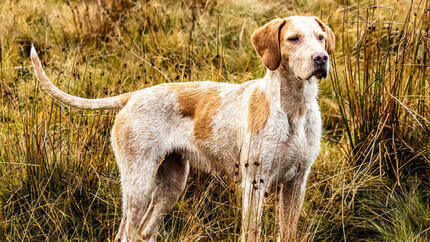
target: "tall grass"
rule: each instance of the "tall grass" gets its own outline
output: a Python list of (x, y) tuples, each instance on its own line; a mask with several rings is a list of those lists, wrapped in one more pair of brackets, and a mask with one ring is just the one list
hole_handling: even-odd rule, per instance
[[(430, 1), (387, 0), (383, 1), (259, 1), (255, 0), (237, 1), (156, 1), (53, 1), (39, 2), (6, 0), (0, 3), (0, 186), (0, 240), (112, 240), (119, 225), (121, 210), (119, 175), (109, 143), (109, 133), (116, 113), (79, 111), (59, 104), (40, 90), (33, 76), (28, 56), (30, 41), (35, 43), (48, 74), (57, 86), (69, 93), (90, 98), (112, 95), (171, 81), (213, 80), (240, 83), (263, 75), (264, 70), (249, 41), (252, 31), (270, 19), (296, 14), (319, 15), (336, 32), (337, 48), (333, 56), (330, 78), (321, 83), (320, 101), (325, 129), (321, 153), (311, 173), (299, 228), (299, 240), (430, 240), (430, 131), (429, 45)], [(159, 231), (159, 240), (237, 240), (239, 236), (241, 206), (240, 191), (231, 179), (220, 174), (208, 175), (193, 170), (186, 190), (171, 213), (165, 219)], [(274, 240), (277, 232), (277, 198), (271, 194), (265, 201), (263, 236), (264, 240)]]
[[(397, 17), (395, 9), (399, 3), (389, 8), (385, 6), (370, 6), (356, 14), (362, 20), (356, 23), (357, 27), (356, 35), (358, 38), (352, 39), (345, 35), (346, 31), (340, 31), (340, 44), (342, 48), (342, 52), (334, 66), (335, 70), (331, 79), (348, 140), (352, 149), (352, 159), (360, 163), (365, 163), (374, 161), (379, 162), (378, 166), (400, 185), (401, 175), (411, 166), (416, 167), (421, 161), (425, 163), (429, 153), (429, 131), (430, 133), (428, 76), (429, 70), (429, 19), (428, 2), (422, 1), (416, 3), (412, 2), (405, 16)], [(388, 16), (381, 19), (378, 12), (389, 11)], [(343, 24), (351, 20), (348, 15), (343, 15)], [(353, 12), (358, 10), (346, 6), (345, 11)], [(348, 28), (344, 24), (341, 28)], [(425, 168), (419, 172), (426, 172)], [(428, 180), (428, 176), (423, 178)]]
[[(363, 218), (353, 219), (354, 223), (362, 219), (365, 227), (357, 226), (353, 230), (371, 232), (385, 240), (397, 238), (404, 240), (429, 239), (429, 205), (430, 201), (428, 190), (430, 183), (430, 111), (429, 107), (430, 97), (428, 75), (430, 69), (429, 60), (430, 49), (429, 34), (430, 14), (428, 1), (412, 1), (408, 5), (399, 0), (391, 5), (379, 5), (375, 2), (368, 5), (344, 5), (341, 18), (342, 24), (337, 32), (341, 51), (335, 59), (331, 80), (333, 91), (340, 115), (338, 120), (342, 122), (343, 137), (347, 143), (347, 159), (357, 170), (378, 180), (384, 181), (383, 185), (379, 182), (377, 188), (353, 194), (353, 198), (349, 203), (354, 213), (359, 214)], [(391, 229), (389, 234), (381, 228)]]

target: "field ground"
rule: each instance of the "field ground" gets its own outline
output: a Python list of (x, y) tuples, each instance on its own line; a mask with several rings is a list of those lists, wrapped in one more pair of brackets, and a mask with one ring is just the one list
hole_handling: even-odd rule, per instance
[[(430, 1), (388, 0), (359, 1), (355, 0), (246, 0), (144, 1), (120, 0), (62, 1), (58, 0), (34, 1), (0, 0), (0, 240), (112, 240), (119, 225), (121, 210), (119, 175), (109, 143), (109, 133), (116, 113), (80, 111), (59, 104), (38, 88), (29, 60), (30, 42), (34, 43), (53, 82), (63, 90), (74, 95), (91, 98), (108, 96), (167, 82), (207, 80), (239, 83), (262, 76), (265, 71), (249, 40), (252, 31), (273, 18), (294, 15), (316, 15), (330, 25), (336, 34), (336, 51), (332, 57), (330, 77), (321, 82), (320, 102), (324, 125), (321, 153), (312, 170), (299, 226), (298, 240), (325, 240), (430, 241), (430, 235), (430, 56), (429, 26), (430, 22)], [(186, 190), (172, 213), (167, 216), (159, 232), (159, 240), (235, 240), (239, 239), (240, 209), (239, 188), (229, 179), (221, 174), (204, 174), (194, 170)], [(276, 196), (266, 198), (262, 238), (271, 242), (276, 236)]]

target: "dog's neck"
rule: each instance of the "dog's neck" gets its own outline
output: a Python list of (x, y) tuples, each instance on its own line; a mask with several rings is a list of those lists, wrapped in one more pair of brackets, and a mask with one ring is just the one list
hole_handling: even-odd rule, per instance
[(281, 107), (288, 116), (288, 120), (295, 120), (303, 117), (312, 104), (313, 104), (317, 101), (318, 89), (318, 78), (312, 77), (308, 80), (303, 80), (294, 75), (292, 72), (278, 69), (274, 71), (267, 70), (265, 78), (271, 83), (272, 95), (275, 95), (276, 99), (278, 99)]

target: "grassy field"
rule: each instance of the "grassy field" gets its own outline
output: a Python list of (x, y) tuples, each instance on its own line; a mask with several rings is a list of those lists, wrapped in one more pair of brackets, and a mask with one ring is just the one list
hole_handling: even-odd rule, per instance
[[(92, 112), (72, 109), (56, 102), (39, 88), (29, 61), (29, 43), (34, 43), (52, 81), (63, 90), (74, 95), (91, 98), (107, 96), (139, 89), (165, 82), (180, 82), (206, 80), (239, 83), (263, 76), (265, 71), (249, 40), (252, 31), (273, 18), (294, 15), (316, 15), (330, 25), (336, 35), (336, 51), (332, 57), (330, 77), (320, 83), (320, 102), (324, 126), (321, 152), (311, 172), (304, 207), (300, 218), (298, 240), (430, 241), (430, 1), (390, 0), (357, 1), (353, 0), (248, 0), (238, 1), (230, 0), (160, 1), (105, 0), (77, 1), (44, 0), (36, 1), (0, 0), (0, 240), (113, 240), (121, 218), (121, 204), (119, 175), (109, 142), (115, 112), (99, 111)], [(172, 213), (166, 216), (158, 235), (159, 241), (196, 240), (238, 240), (241, 220), (240, 191), (235, 183), (221, 174), (205, 174), (193, 170), (186, 189)], [(270, 241), (276, 238), (277, 228), (276, 214), (277, 198), (272, 194), (265, 201), (263, 239)]]

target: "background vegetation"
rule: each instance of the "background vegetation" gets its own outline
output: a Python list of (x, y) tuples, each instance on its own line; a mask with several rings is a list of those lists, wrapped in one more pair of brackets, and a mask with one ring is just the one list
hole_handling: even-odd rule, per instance
[[(59, 104), (38, 88), (29, 60), (29, 44), (34, 41), (50, 77), (62, 90), (75, 95), (92, 98), (107, 96), (143, 88), (165, 82), (207, 80), (239, 83), (262, 76), (265, 71), (248, 39), (252, 31), (273, 18), (294, 15), (316, 15), (330, 25), (336, 34), (337, 42), (336, 51), (332, 58), (330, 77), (321, 82), (320, 102), (324, 124), (322, 150), (312, 170), (299, 227), (299, 240), (373, 240), (430, 241), (430, 86), (430, 43), (429, 39), (430, 1), (390, 0), (359, 1), (355, 0), (242, 0), (197, 0), (193, 1), (153, 0), (32, 1), (0, 0), (0, 240), (113, 240), (121, 217), (120, 187), (117, 168), (109, 143), (109, 134), (115, 113), (79, 111)], [(186, 190), (172, 213), (165, 219), (159, 234), (159, 240), (235, 240), (239, 239), (240, 209), (239, 188), (229, 179), (221, 174), (208, 175), (193, 171)], [(276, 237), (276, 196), (268, 196), (265, 207), (263, 236), (267, 241)]]

